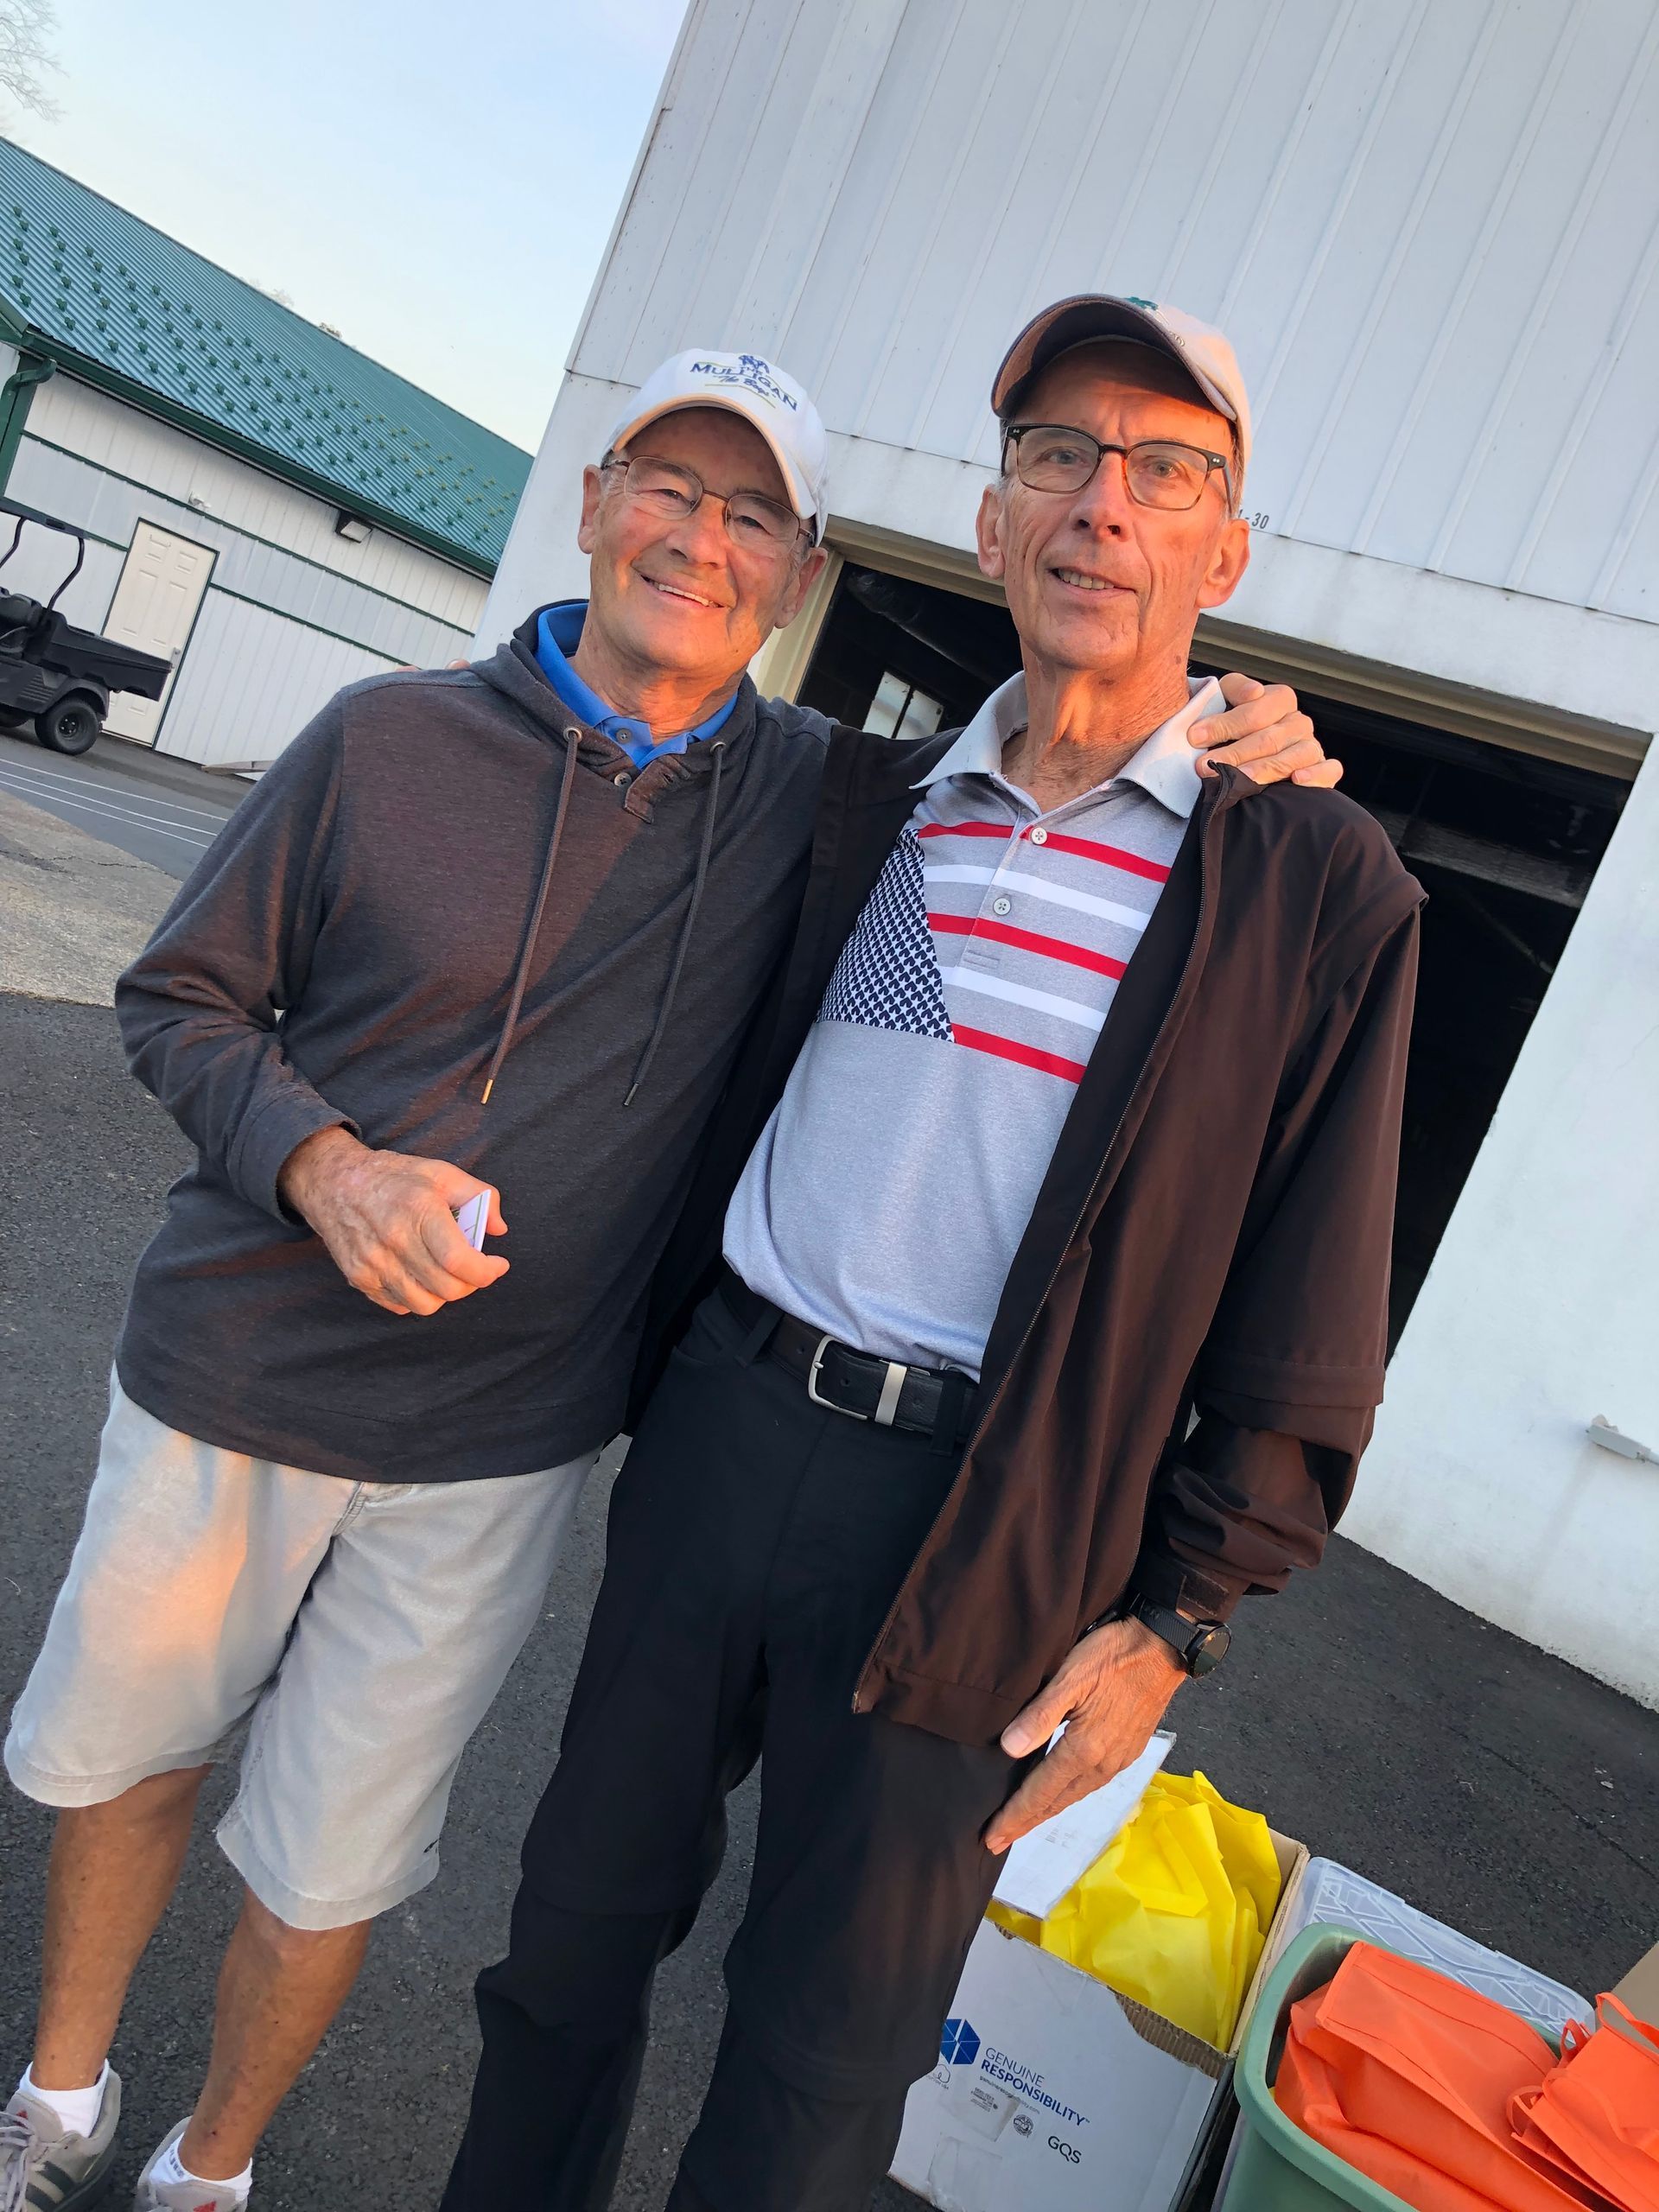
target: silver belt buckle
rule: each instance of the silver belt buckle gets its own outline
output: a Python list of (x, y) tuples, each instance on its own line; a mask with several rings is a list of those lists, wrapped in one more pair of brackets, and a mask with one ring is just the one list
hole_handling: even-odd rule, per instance
[(833, 1402), (820, 1393), (817, 1384), (826, 1350), (835, 1339), (827, 1332), (817, 1340), (807, 1379), (807, 1394), (810, 1402), (849, 1418), (874, 1421), (878, 1425), (893, 1426), (907, 1370), (905, 1364), (889, 1360), (886, 1364), (887, 1370), (874, 1414), (866, 1414)]

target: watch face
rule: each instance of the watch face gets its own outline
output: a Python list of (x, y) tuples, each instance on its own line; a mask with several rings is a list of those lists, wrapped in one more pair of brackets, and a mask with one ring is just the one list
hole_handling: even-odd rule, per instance
[(1196, 1678), (1206, 1675), (1220, 1664), (1230, 1647), (1230, 1632), (1224, 1624), (1213, 1624), (1201, 1630), (1188, 1647), (1187, 1663), (1191, 1675)]

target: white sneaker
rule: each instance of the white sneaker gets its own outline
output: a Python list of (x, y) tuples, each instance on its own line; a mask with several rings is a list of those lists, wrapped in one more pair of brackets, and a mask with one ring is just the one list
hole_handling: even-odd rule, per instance
[[(133, 2212), (237, 2212), (243, 2200), (230, 2183), (187, 2182), (160, 2183), (152, 2177), (156, 2161), (181, 2141), (189, 2121), (181, 2120), (153, 2152), (139, 2177), (135, 2194)], [(7, 2211), (0, 2199), (0, 2212)]]
[(0, 2117), (0, 2212), (76, 2212), (94, 2203), (108, 2188), (116, 2152), (115, 2137), (120, 2113), (121, 2082), (112, 2069), (107, 2079), (96, 2124), (86, 2137), (67, 2133), (51, 2106), (19, 2088)]

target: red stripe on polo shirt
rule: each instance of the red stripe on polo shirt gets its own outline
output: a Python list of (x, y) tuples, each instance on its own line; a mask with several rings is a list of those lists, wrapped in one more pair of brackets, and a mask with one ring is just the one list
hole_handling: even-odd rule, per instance
[[(1043, 842), (1052, 849), (1109, 865), (1160, 884), (1168, 880), (1170, 868), (1120, 848), (1049, 830)], [(933, 823), (919, 827), (918, 837), (962, 836), (995, 838), (1007, 843), (1015, 834), (1012, 828), (988, 823), (967, 822), (954, 824)], [(1031, 842), (1030, 827), (1018, 832), (1020, 842)]]
[(1077, 944), (998, 922), (944, 913), (929, 913), (927, 918), (931, 929), (957, 934), (978, 936), (1082, 967), (1114, 978), (1122, 977), (1128, 963)]
[(1045, 841), (1050, 849), (1108, 864), (1160, 884), (1168, 880), (1171, 869), (1120, 848), (1050, 830)]
[(1085, 1064), (1075, 1062), (986, 1032), (952, 1024), (952, 1038), (957, 1044), (1057, 1076), (1073, 1084), (1079, 1083), (1085, 1072)]

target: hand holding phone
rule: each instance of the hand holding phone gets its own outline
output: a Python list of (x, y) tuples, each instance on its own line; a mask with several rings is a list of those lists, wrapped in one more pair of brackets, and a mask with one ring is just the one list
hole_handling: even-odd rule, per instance
[(474, 1249), (481, 1251), (484, 1246), (489, 1220), (491, 1193), (484, 1190), (457, 1209), (456, 1218), (458, 1226)]

